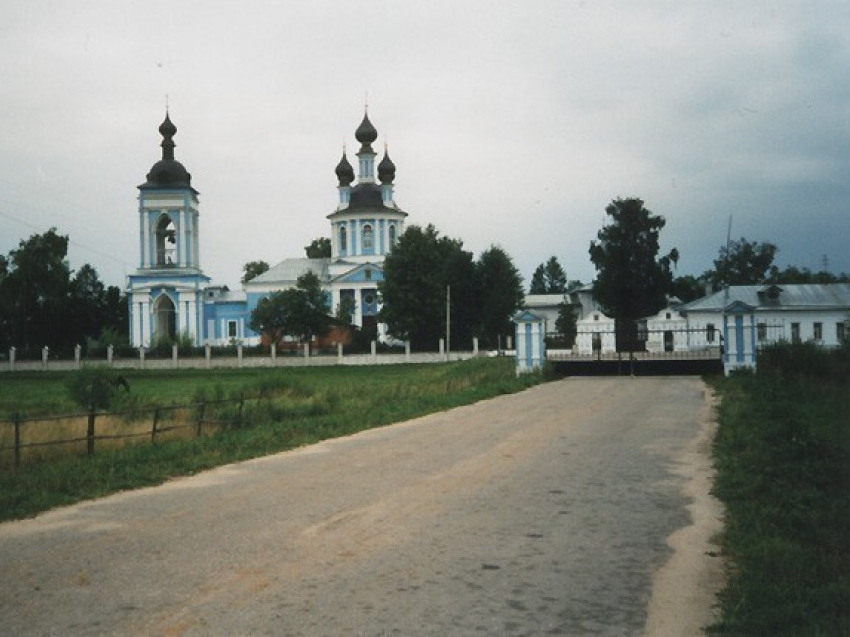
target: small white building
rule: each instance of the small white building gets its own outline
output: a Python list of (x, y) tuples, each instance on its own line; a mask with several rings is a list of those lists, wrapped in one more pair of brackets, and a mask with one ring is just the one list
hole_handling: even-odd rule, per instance
[(720, 339), (723, 347), (723, 362), (727, 372), (740, 367), (755, 367), (757, 351), (760, 347), (781, 341), (796, 342), (810, 341), (826, 347), (836, 347), (847, 338), (847, 326), (850, 319), (850, 284), (805, 284), (732, 286), (681, 307), (681, 314), (686, 317), (692, 335), (691, 350), (698, 348), (701, 333), (709, 345), (716, 339)]

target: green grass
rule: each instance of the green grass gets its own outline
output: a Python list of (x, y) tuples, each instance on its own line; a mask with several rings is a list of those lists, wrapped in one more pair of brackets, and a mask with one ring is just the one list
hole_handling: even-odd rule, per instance
[(722, 397), (714, 454), (718, 473), (714, 490), (727, 509), (722, 545), (729, 568), (727, 586), (721, 595), (722, 620), (711, 632), (734, 635), (814, 637), (850, 634), (850, 552), (847, 545), (850, 513), (850, 377), (847, 373), (850, 350), (826, 353), (807, 346), (782, 346), (767, 351), (759, 362), (759, 375), (740, 375), (715, 382)]
[[(0, 458), (0, 521), (24, 517), (55, 507), (124, 490), (162, 483), (172, 477), (187, 475), (223, 464), (248, 459), (467, 404), (501, 394), (519, 391), (542, 380), (538, 374), (516, 378), (513, 358), (479, 359), (450, 364), (309, 368), (286, 368), (271, 370), (190, 370), (122, 372), (132, 386), (130, 394), (118, 393), (120, 409), (193, 402), (201, 397), (218, 398), (251, 395), (263, 398), (245, 402), (244, 427), (222, 428), (212, 434), (186, 440), (170, 440), (154, 445), (144, 441), (131, 446), (100, 446), (93, 457), (68, 454), (58, 458), (25, 464), (13, 472), (10, 451)], [(80, 411), (67, 396), (68, 373), (6, 374), (0, 378), (0, 417), (15, 413), (47, 415)], [(235, 403), (222, 407), (223, 412), (236, 410)], [(233, 413), (219, 413), (216, 418), (227, 419)]]

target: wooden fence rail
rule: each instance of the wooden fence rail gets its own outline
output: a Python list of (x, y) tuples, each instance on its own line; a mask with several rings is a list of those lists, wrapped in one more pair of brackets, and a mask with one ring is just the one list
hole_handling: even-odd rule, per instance
[[(247, 398), (243, 396), (235, 399), (227, 399), (179, 405), (150, 406), (129, 410), (110, 412), (91, 411), (83, 413), (38, 417), (25, 417), (15, 414), (11, 420), (0, 420), (0, 434), (5, 434), (4, 428), (11, 426), (13, 430), (12, 444), (0, 444), (0, 459), (8, 452), (12, 452), (12, 465), (16, 471), (22, 463), (22, 450), (85, 443), (87, 456), (94, 455), (97, 441), (137, 439), (149, 436), (151, 444), (156, 444), (157, 438), (169, 432), (186, 429), (193, 430), (195, 437), (201, 437), (204, 426), (226, 427), (231, 426), (241, 427), (243, 424), (244, 404), (246, 400), (257, 400), (261, 398)], [(79, 421), (85, 419), (86, 435), (46, 440), (25, 440), (27, 425), (64, 421)], [(149, 429), (138, 429), (133, 431), (120, 433), (97, 433), (96, 420), (111, 417), (118, 417), (138, 419), (147, 412), (151, 412), (151, 425)], [(237, 416), (231, 419), (214, 419), (207, 417), (207, 406), (232, 404), (237, 406)], [(187, 411), (187, 416), (184, 422), (178, 421), (163, 425), (165, 412)], [(0, 443), (8, 437), (0, 435)], [(197, 415), (192, 418), (192, 411)]]

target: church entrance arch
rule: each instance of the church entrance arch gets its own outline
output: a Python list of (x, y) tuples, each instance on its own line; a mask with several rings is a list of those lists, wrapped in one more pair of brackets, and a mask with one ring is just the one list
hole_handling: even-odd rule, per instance
[(176, 309), (174, 303), (168, 295), (163, 293), (155, 303), (154, 316), (154, 340), (156, 344), (166, 340), (173, 341), (176, 337)]

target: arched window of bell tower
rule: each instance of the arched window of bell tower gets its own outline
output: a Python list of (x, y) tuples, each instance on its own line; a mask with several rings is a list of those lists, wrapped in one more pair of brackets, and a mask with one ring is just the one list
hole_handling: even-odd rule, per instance
[(339, 248), (341, 254), (345, 255), (347, 251), (347, 231), (345, 226), (340, 226), (339, 231)]
[(156, 252), (156, 265), (165, 267), (174, 265), (176, 254), (176, 227), (169, 215), (166, 214), (161, 216), (157, 222), (155, 230)]

